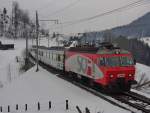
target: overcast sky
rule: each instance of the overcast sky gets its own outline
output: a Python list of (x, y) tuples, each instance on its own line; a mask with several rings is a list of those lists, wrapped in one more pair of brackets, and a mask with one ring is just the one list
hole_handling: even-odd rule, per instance
[[(15, 0), (18, 1), (19, 3), (21, 8), (28, 10), (28, 11), (30, 15), (34, 20), (35, 16), (35, 11), (38, 10), (40, 20), (41, 19), (59, 19), (60, 23), (62, 23), (66, 21), (71, 21), (80, 19), (92, 16), (106, 12), (126, 5), (138, 0)], [(50, 32), (57, 31), (63, 33), (73, 33), (89, 31), (97, 31), (106, 29), (121, 25), (127, 24), (141, 16), (146, 13), (150, 11), (150, 4), (146, 4), (141, 6), (125, 10), (121, 12), (116, 13), (106, 16), (101, 17), (90, 21), (72, 25), (68, 26), (61, 25), (57, 25), (55, 29), (54, 27), (54, 23), (52, 22), (47, 22), (39, 23), (43, 26), (47, 26), (45, 27), (49, 28)], [(4, 8), (2, 7), (7, 7), (10, 12), (11, 8), (12, 2), (13, 0), (0, 0), (0, 9)], [(150, 0), (144, 0), (146, 1), (150, 1)]]

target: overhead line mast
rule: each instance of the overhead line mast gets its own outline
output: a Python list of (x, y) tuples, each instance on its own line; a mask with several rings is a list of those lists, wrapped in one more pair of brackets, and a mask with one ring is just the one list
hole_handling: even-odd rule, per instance
[(38, 56), (38, 42), (39, 28), (39, 23), (38, 16), (38, 12), (36, 10), (36, 61), (37, 65), (36, 72), (40, 71), (39, 70), (39, 66), (38, 68), (39, 63)]

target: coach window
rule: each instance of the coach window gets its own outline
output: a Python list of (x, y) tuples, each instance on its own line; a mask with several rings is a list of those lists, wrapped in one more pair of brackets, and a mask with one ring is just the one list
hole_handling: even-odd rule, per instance
[(56, 60), (56, 54), (53, 54), (53, 60)]
[(50, 59), (52, 59), (52, 53), (50, 53)]
[(58, 54), (56, 54), (56, 61), (58, 61)]
[(59, 61), (59, 54), (56, 54), (56, 61)]
[(47, 59), (49, 56), (48, 55), (48, 51), (46, 51), (46, 55)]
[(46, 58), (48, 55), (47, 54), (47, 50), (46, 53)]
[(51, 53), (51, 58), (53, 61), (53, 53)]
[(34, 51), (35, 54), (37, 54), (37, 51)]
[(60, 61), (63, 62), (64, 56), (62, 55), (60, 55)]
[(58, 61), (58, 54), (54, 54), (56, 55), (56, 59), (55, 57), (56, 61)]
[(57, 54), (55, 54), (55, 59), (57, 62)]
[(60, 54), (57, 54), (57, 61), (60, 61)]
[(60, 56), (61, 55), (57, 54), (57, 61), (60, 61)]
[(49, 59), (51, 59), (51, 53), (49, 51)]
[(57, 54), (55, 54), (55, 61), (57, 61)]

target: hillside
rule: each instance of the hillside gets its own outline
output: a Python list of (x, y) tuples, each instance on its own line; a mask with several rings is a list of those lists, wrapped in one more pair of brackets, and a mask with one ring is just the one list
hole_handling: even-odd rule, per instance
[(134, 21), (127, 25), (122, 26), (114, 28), (111, 30), (113, 34), (118, 35), (116, 36), (121, 35), (131, 37), (137, 37), (137, 38), (142, 36), (147, 37), (145, 36), (150, 36), (150, 31), (149, 33), (150, 29), (150, 20), (149, 22), (150, 18), (150, 12), (148, 13)]
[[(110, 29), (108, 29), (101, 31), (88, 32), (84, 33), (84, 34), (83, 38), (86, 38), (87, 41), (95, 40), (103, 37), (106, 38), (105, 36), (108, 35), (112, 36), (110, 37), (113, 38), (117, 37), (121, 35), (122, 36), (133, 38), (148, 37), (150, 36), (150, 20), (149, 22), (150, 18), (150, 12), (148, 13), (147, 13), (139, 18), (126, 25), (120, 26)], [(84, 40), (86, 39), (82, 39)]]

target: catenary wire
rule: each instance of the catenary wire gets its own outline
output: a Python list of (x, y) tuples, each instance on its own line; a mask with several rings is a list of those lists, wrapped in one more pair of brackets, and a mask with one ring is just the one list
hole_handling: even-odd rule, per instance
[(97, 15), (85, 18), (73, 21), (68, 21), (63, 23), (63, 24), (72, 23), (76, 23), (86, 21), (92, 20), (96, 18), (97, 18), (111, 14), (123, 11), (124, 10), (128, 10), (128, 8), (135, 6), (136, 8), (136, 5), (140, 5), (141, 3), (142, 2), (146, 0), (139, 0), (135, 2), (134, 2), (119, 8), (114, 9), (110, 11), (105, 12), (100, 14), (97, 14)]
[(68, 9), (74, 6), (82, 0), (77, 0), (73, 2), (72, 2), (64, 7), (53, 12), (47, 15), (47, 17), (50, 16), (52, 16), (60, 13), (63, 12)]
[[(82, 19), (73, 21), (68, 21), (60, 24), (64, 25), (63, 26), (63, 28), (66, 27), (76, 24), (77, 24), (88, 21), (101, 17), (115, 13), (121, 12), (125, 10), (129, 10), (129, 9), (137, 7), (148, 4), (150, 3), (150, 1), (149, 1), (142, 3), (142, 2), (146, 0), (140, 0), (138, 1), (131, 4), (133, 5), (129, 4), (127, 5), (113, 10), (103, 13), (100, 14), (95, 16)], [(53, 27), (56, 28), (56, 27), (57, 26)]]

